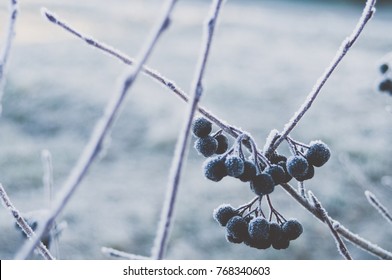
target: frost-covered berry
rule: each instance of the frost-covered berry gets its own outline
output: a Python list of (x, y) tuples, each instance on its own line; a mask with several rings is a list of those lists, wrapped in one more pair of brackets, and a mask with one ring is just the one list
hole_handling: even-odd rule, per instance
[(227, 235), (228, 235), (238, 240), (244, 241), (244, 240), (248, 239), (248, 225), (244, 218), (240, 216), (234, 216), (227, 222), (226, 227)]
[(302, 182), (306, 180), (308, 180), (314, 177), (315, 171), (313, 165), (309, 165), (307, 170), (305, 174), (295, 177), (296, 180), (300, 182)]
[(385, 74), (389, 69), (389, 65), (386, 63), (384, 63), (380, 65), (379, 69), (382, 74)]
[(244, 171), (244, 161), (238, 156), (234, 155), (230, 155), (226, 157), (225, 162), (226, 170), (228, 175), (234, 177), (239, 177)]
[(384, 79), (379, 83), (378, 87), (379, 91), (392, 93), (392, 80), (388, 78), (385, 79)]
[(242, 239), (234, 237), (228, 234), (226, 234), (226, 240), (231, 243), (238, 244), (242, 243), (243, 241)]
[(287, 161), (287, 157), (286, 157), (283, 155), (281, 155), (276, 152), (274, 152), (269, 158), (269, 159), (272, 164), (276, 164), (280, 162), (281, 161), (287, 162), (285, 161)]
[(313, 165), (314, 166), (319, 167), (325, 164), (329, 159), (331, 154), (330, 151), (329, 147), (324, 143), (323, 142), (318, 140), (319, 141), (314, 141), (310, 142), (309, 146), (310, 146), (305, 155), (305, 157), (309, 164)]
[(277, 250), (283, 249), (287, 249), (288, 248), (290, 244), (290, 240), (286, 238), (283, 235), (281, 238), (273, 242), (270, 243), (272, 243), (272, 247)]
[(287, 171), (286, 162), (282, 161), (277, 164), (282, 167), (285, 172), (285, 175), (282, 181), (280, 182), (283, 183), (288, 183), (292, 178), (292, 177)]
[(223, 204), (213, 210), (213, 218), (222, 226), (226, 226), (227, 222), (233, 217), (238, 215), (238, 213), (231, 205), (227, 204)]
[(215, 138), (217, 141), (218, 145), (215, 153), (218, 154), (222, 154), (226, 152), (228, 148), (228, 140), (226, 136), (222, 134), (220, 134), (215, 137)]
[(296, 155), (297, 156), (292, 156), (287, 159), (286, 166), (287, 171), (291, 176), (295, 177), (300, 176), (305, 174), (309, 165), (307, 160), (302, 156)]
[(275, 222), (271, 222), (269, 228), (269, 238), (272, 243), (276, 242), (280, 240), (283, 234), (281, 226), (277, 223)]
[(276, 184), (278, 184), (285, 183), (286, 179), (286, 173), (284, 169), (280, 166), (276, 164), (274, 164), (269, 166), (263, 171), (266, 173), (270, 175)]
[(256, 173), (256, 168), (255, 164), (251, 161), (249, 160), (245, 160), (244, 163), (244, 172), (238, 177), (241, 181), (246, 182), (250, 181), (251, 180), (255, 177), (257, 172)]
[(210, 136), (205, 136), (207, 137), (199, 138), (195, 141), (194, 147), (198, 152), (198, 153), (206, 157), (209, 157), (213, 155), (216, 151), (218, 146), (218, 142), (217, 141), (214, 137)]
[(303, 228), (301, 224), (298, 220), (294, 219), (290, 219), (283, 223), (281, 227), (282, 227), (283, 236), (288, 239), (290, 240), (294, 240), (298, 238), (302, 233), (303, 232)]
[(224, 159), (223, 159), (219, 157), (214, 157), (209, 159), (208, 159), (204, 162), (203, 167), (203, 172), (205, 177), (210, 180), (217, 182), (223, 179), (227, 174), (226, 168), (224, 163)]
[(256, 217), (250, 221), (248, 225), (248, 229), (249, 237), (254, 241), (258, 241), (263, 240), (265, 241), (269, 239), (270, 225), (269, 223), (265, 218), (261, 217)]
[(262, 195), (266, 195), (272, 193), (274, 189), (275, 183), (272, 178), (269, 174), (263, 172), (263, 173), (256, 175), (250, 182), (250, 186), (252, 191), (256, 194), (260, 196)]
[(210, 121), (203, 117), (199, 117), (194, 120), (192, 126), (192, 131), (194, 135), (194, 136), (202, 138), (208, 136), (209, 134), (212, 130), (212, 124)]

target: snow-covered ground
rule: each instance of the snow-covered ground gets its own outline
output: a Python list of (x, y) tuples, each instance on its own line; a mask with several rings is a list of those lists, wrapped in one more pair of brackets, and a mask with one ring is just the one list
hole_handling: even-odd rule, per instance
[[(107, 1), (21, 1), (15, 41), (9, 66), (0, 127), (0, 180), (16, 206), (24, 213), (49, 206), (42, 182), (41, 150), (48, 149), (53, 155), (55, 191), (59, 190), (84, 147), (94, 126), (110, 96), (116, 92), (118, 79), (126, 69), (122, 63), (88, 46), (47, 21), (40, 15), (40, 7), (45, 6), (80, 30), (134, 57), (159, 13), (161, 0)], [(281, 130), (303, 101), (334, 55), (344, 38), (350, 34), (361, 14), (361, 5), (336, 5), (303, 3), (299, 1), (228, 1), (223, 8), (206, 73), (202, 104), (229, 123), (251, 133), (261, 148), (271, 128)], [(167, 90), (146, 76), (140, 76), (130, 92), (114, 128), (106, 150), (92, 168), (59, 219), (69, 224), (60, 237), (60, 259), (102, 259), (101, 246), (111, 247), (136, 254), (149, 255), (157, 228), (175, 142), (181, 126), (184, 112), (184, 103)], [(325, 86), (316, 102), (292, 134), (293, 138), (306, 143), (321, 138), (332, 150), (331, 160), (305, 185), (321, 200), (331, 216), (355, 232), (387, 249), (392, 250), (391, 228), (366, 201), (363, 190), (370, 189), (388, 207), (392, 201), (392, 188), (385, 184), (391, 177), (392, 130), (391, 97), (375, 91), (376, 83), (379, 78), (378, 64), (383, 56), (392, 49), (392, 34), (388, 31), (392, 23), (392, 8), (380, 7), (360, 38)], [(303, 224), (305, 233), (286, 250), (258, 250), (225, 242), (225, 231), (212, 220), (212, 212), (219, 204), (228, 203), (237, 206), (251, 200), (254, 196), (246, 184), (227, 177), (217, 184), (204, 179), (201, 172), (202, 158), (191, 148), (179, 193), (175, 221), (167, 254), (169, 259), (340, 259), (332, 237), (326, 226), (313, 217), (279, 187), (272, 195), (274, 206), (286, 217), (297, 217)], [(178, 1), (171, 27), (161, 39), (148, 64), (177, 83), (185, 91), (189, 90), (200, 44), (204, 18), (209, 8), (209, 1)], [(23, 239), (6, 209), (0, 207), (0, 259), (10, 259), (21, 246)], [(370, 259), (374, 257), (347, 243), (355, 259)], [(0, 4), (1, 35), (3, 39), (7, 7), (6, 0)], [(280, 151), (287, 154), (287, 145), (283, 143)]]

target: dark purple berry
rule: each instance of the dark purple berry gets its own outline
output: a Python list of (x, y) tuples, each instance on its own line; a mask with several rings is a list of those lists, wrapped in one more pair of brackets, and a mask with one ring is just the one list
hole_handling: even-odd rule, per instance
[(313, 165), (314, 166), (319, 167), (325, 164), (329, 159), (331, 154), (330, 151), (329, 147), (324, 143), (323, 142), (318, 140), (319, 141), (314, 141), (310, 142), (309, 146), (310, 146), (305, 155), (305, 157), (309, 164)]
[(292, 177), (287, 171), (286, 162), (282, 161), (277, 164), (282, 167), (284, 169), (285, 173), (284, 179), (283, 177), (281, 183), (288, 183), (292, 178)]
[(389, 65), (386, 63), (384, 63), (380, 65), (379, 69), (382, 74), (385, 74), (389, 69)]
[(248, 226), (248, 230), (249, 236), (252, 240), (256, 242), (261, 240), (265, 241), (269, 239), (270, 225), (268, 221), (265, 218), (261, 217), (256, 217), (249, 222)]
[(282, 226), (283, 236), (289, 240), (294, 240), (298, 238), (302, 233), (303, 232), (303, 228), (301, 224), (298, 220), (294, 219), (290, 219), (283, 223)]
[(238, 215), (238, 213), (231, 205), (227, 204), (223, 204), (213, 210), (213, 218), (222, 226), (226, 226), (227, 222), (233, 217)]
[(283, 249), (287, 249), (288, 248), (290, 244), (290, 240), (282, 236), (280, 239), (273, 242), (272, 243), (272, 247), (277, 250)]
[(226, 157), (225, 162), (226, 170), (228, 175), (234, 177), (239, 177), (244, 171), (244, 161), (238, 156), (234, 155), (230, 155)]
[(226, 152), (228, 148), (228, 140), (226, 136), (222, 134), (220, 134), (215, 137), (215, 138), (217, 141), (218, 145), (217, 149), (215, 153), (218, 154), (222, 154)]
[(266, 173), (262, 173), (257, 175), (250, 181), (250, 186), (253, 192), (256, 194), (260, 196), (265, 195), (272, 193), (274, 189), (275, 183), (270, 175)]
[(223, 159), (219, 157), (214, 157), (206, 160), (203, 165), (203, 171), (206, 178), (215, 182), (217, 182), (223, 179), (227, 174), (226, 168)]
[(292, 156), (287, 159), (286, 166), (287, 171), (290, 175), (294, 177), (301, 176), (305, 174), (309, 165), (307, 160), (302, 156), (296, 155), (297, 156)]
[(379, 91), (392, 93), (392, 80), (388, 78), (384, 79), (380, 82), (378, 87)]
[(281, 155), (276, 152), (274, 152), (269, 158), (269, 159), (272, 164), (276, 164), (280, 162), (281, 161), (287, 162), (285, 161), (287, 161), (287, 157), (286, 157), (283, 155)]
[(263, 171), (266, 173), (270, 175), (276, 184), (278, 184), (285, 183), (286, 179), (286, 172), (280, 165), (274, 164), (269, 166)]
[(211, 136), (205, 136), (207, 137), (199, 138), (195, 141), (195, 142), (194, 146), (198, 153), (206, 157), (208, 157), (212, 156), (216, 152), (218, 145), (218, 143), (216, 139)]
[(247, 182), (253, 179), (256, 175), (256, 167), (252, 161), (246, 160), (244, 162), (244, 172), (238, 177), (241, 181), (246, 182)]
[(314, 177), (315, 171), (313, 165), (309, 165), (307, 170), (305, 174), (300, 176), (295, 177), (296, 180), (300, 182), (302, 182), (306, 180), (308, 180)]
[(244, 241), (245, 240), (249, 238), (248, 235), (248, 225), (244, 218), (239, 216), (234, 216), (227, 222), (226, 227), (227, 235), (228, 235), (238, 240)]
[(212, 130), (212, 124), (210, 121), (203, 117), (199, 117), (193, 121), (192, 127), (192, 131), (194, 135), (195, 136), (201, 138), (208, 136), (209, 134)]
[(271, 222), (269, 228), (269, 238), (272, 243), (273, 244), (281, 239), (283, 232), (281, 227), (278, 223), (274, 222)]
[(243, 241), (242, 239), (234, 237), (228, 234), (226, 234), (226, 240), (231, 243), (238, 244), (242, 243)]

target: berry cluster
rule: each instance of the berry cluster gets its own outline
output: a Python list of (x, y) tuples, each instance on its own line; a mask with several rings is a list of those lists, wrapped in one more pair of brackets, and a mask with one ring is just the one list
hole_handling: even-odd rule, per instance
[(391, 96), (392, 94), (392, 83), (391, 70), (388, 63), (384, 63), (380, 65), (379, 69), (382, 75), (382, 79), (380, 81), (378, 85), (378, 89), (379, 91), (389, 93)]
[[(271, 220), (267, 220), (261, 210), (250, 210), (254, 201), (236, 210), (231, 205), (225, 204), (221, 205), (213, 211), (213, 218), (222, 226), (226, 228), (226, 238), (228, 242), (238, 244), (242, 243), (253, 248), (262, 249), (267, 249), (271, 247), (278, 250), (288, 248), (291, 241), (296, 239), (302, 234), (303, 230), (302, 224), (295, 219), (286, 220), (275, 209), (274, 212), (277, 222), (272, 222)], [(243, 210), (248, 210), (248, 214), (247, 212)]]
[[(282, 155), (275, 151), (267, 155), (259, 151), (254, 140), (248, 134), (239, 134), (233, 145), (229, 148), (228, 139), (220, 130), (212, 134), (212, 123), (201, 116), (194, 121), (192, 131), (197, 138), (194, 145), (199, 154), (207, 157), (203, 165), (204, 176), (211, 181), (218, 182), (225, 177), (231, 177), (249, 183), (251, 191), (257, 195), (256, 200), (246, 206), (235, 209), (229, 205), (223, 205), (214, 210), (214, 217), (216, 221), (227, 229), (227, 241), (234, 243), (244, 243), (252, 247), (263, 249), (271, 246), (277, 249), (283, 249), (288, 247), (289, 241), (298, 238), (302, 231), (302, 225), (294, 219), (287, 220), (272, 207), (270, 196), (277, 185), (284, 184), (294, 179), (301, 183), (314, 177), (316, 167), (322, 167), (329, 159), (331, 154), (327, 145), (320, 140), (311, 141), (308, 145), (297, 141), (288, 136), (285, 139), (289, 146), (291, 153), (289, 157)], [(270, 212), (268, 221), (261, 208), (261, 200), (266, 195)], [(259, 199), (259, 204), (255, 209), (251, 210), (252, 205)], [(276, 222), (272, 222), (273, 214), (276, 218)], [(249, 155), (245, 155), (245, 151), (249, 151)]]

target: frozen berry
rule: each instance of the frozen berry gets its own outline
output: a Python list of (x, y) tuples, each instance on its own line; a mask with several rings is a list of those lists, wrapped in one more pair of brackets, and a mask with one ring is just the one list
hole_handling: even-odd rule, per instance
[(286, 238), (283, 236), (281, 236), (281, 238), (273, 242), (271, 242), (273, 248), (278, 250), (282, 249), (286, 249), (288, 248), (290, 244), (290, 240)]
[(225, 162), (226, 170), (228, 175), (234, 177), (239, 177), (244, 171), (244, 162), (239, 156), (233, 155), (229, 155), (228, 157), (227, 155)]
[(269, 166), (263, 171), (266, 173), (270, 175), (276, 184), (278, 184), (285, 183), (286, 179), (286, 173), (284, 169), (280, 166), (276, 164), (274, 164)]
[(307, 160), (302, 156), (296, 155), (297, 156), (292, 156), (287, 159), (286, 165), (287, 171), (290, 175), (294, 177), (304, 175), (306, 172), (309, 165)]
[(247, 239), (248, 239), (248, 225), (244, 218), (239, 216), (234, 216), (227, 222), (226, 227), (227, 235), (228, 235), (236, 239), (243, 241)]
[(292, 177), (287, 171), (286, 162), (282, 161), (277, 164), (282, 167), (285, 172), (285, 175), (283, 179), (282, 177), (283, 181), (282, 179), (281, 183), (288, 183), (292, 178)]
[(270, 175), (266, 173), (262, 173), (257, 175), (250, 181), (250, 186), (253, 192), (256, 194), (260, 196), (265, 195), (272, 193), (274, 189), (275, 183)]
[(227, 204), (223, 204), (213, 210), (213, 218), (222, 226), (226, 226), (227, 222), (233, 217), (238, 215), (238, 213), (231, 205)]
[(388, 91), (386, 92), (392, 93), (392, 80), (388, 78), (384, 79), (379, 83), (378, 89), (383, 92)]
[(210, 121), (203, 117), (199, 117), (193, 121), (192, 127), (192, 131), (195, 136), (200, 138), (208, 136), (209, 134), (212, 130), (212, 124)]
[(279, 154), (276, 152), (274, 152), (269, 158), (269, 159), (272, 164), (276, 164), (281, 161), (287, 162), (285, 161), (287, 161), (287, 157), (284, 156)]
[(313, 165), (309, 165), (307, 170), (305, 174), (298, 176), (295, 177), (296, 180), (300, 182), (302, 182), (306, 180), (308, 180), (314, 177), (315, 171)]
[(206, 178), (215, 182), (217, 182), (223, 179), (227, 174), (226, 168), (224, 163), (224, 159), (223, 159), (219, 157), (214, 157), (209, 159), (208, 159), (204, 162), (203, 167), (203, 171)]
[(329, 159), (331, 154), (330, 151), (329, 147), (324, 143), (323, 142), (318, 140), (319, 141), (314, 141), (310, 142), (309, 146), (310, 146), (305, 155), (306, 159), (308, 163), (314, 166), (319, 167), (325, 164)]
[(247, 182), (253, 179), (256, 175), (256, 168), (255, 164), (251, 161), (249, 160), (245, 160), (244, 163), (244, 172), (238, 177), (241, 181), (246, 182)]
[(248, 230), (249, 236), (252, 240), (256, 241), (263, 240), (268, 240), (269, 236), (270, 229), (270, 225), (268, 221), (265, 218), (261, 217), (256, 217), (249, 222), (248, 226)]
[(282, 230), (281, 226), (277, 223), (275, 222), (271, 222), (269, 228), (269, 238), (272, 243), (276, 242), (281, 239), (283, 233)]
[(282, 226), (283, 236), (288, 239), (290, 240), (294, 240), (298, 238), (302, 233), (303, 232), (303, 228), (301, 224), (298, 220), (294, 219), (290, 219), (283, 223)]
[(215, 137), (215, 138), (217, 141), (218, 145), (215, 153), (218, 154), (222, 154), (226, 152), (228, 148), (228, 140), (226, 136), (222, 134), (220, 134)]
[(210, 136), (205, 136), (207, 137), (199, 138), (195, 141), (194, 147), (198, 152), (198, 153), (206, 157), (209, 157), (213, 155), (216, 151), (218, 146), (218, 142), (217, 141), (214, 137)]
[(243, 241), (242, 239), (238, 238), (235, 237), (228, 234), (226, 234), (226, 240), (231, 243), (238, 244), (242, 243)]
[(384, 63), (380, 65), (379, 69), (382, 74), (385, 74), (389, 69), (389, 65), (386, 63)]

